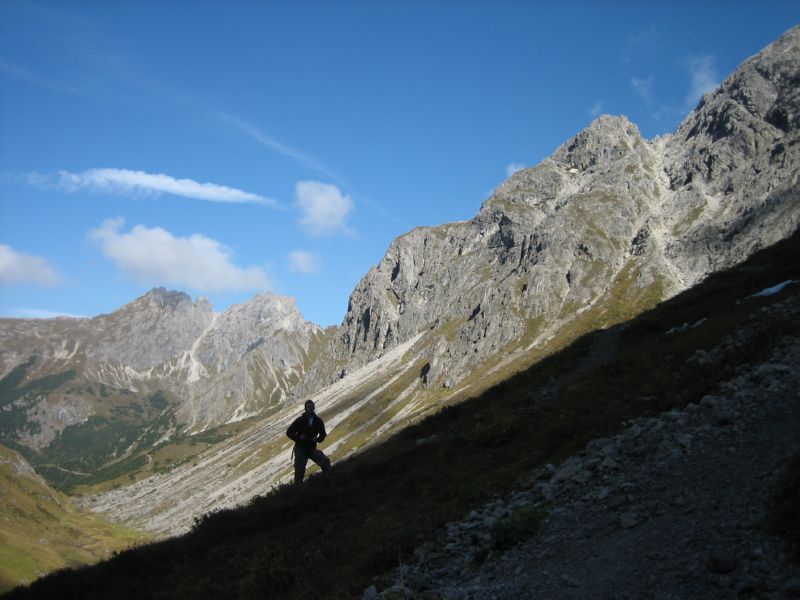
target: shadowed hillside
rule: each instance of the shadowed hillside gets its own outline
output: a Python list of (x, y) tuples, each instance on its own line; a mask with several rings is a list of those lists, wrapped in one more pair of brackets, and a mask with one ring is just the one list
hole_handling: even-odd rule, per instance
[[(549, 463), (557, 464), (584, 448), (593, 439), (614, 434), (631, 418), (656, 414), (698, 402), (740, 371), (764, 361), (786, 339), (800, 335), (800, 320), (770, 307), (799, 296), (800, 235), (796, 235), (758, 254), (732, 270), (722, 272), (626, 324), (588, 335), (561, 351), (477, 397), (447, 409), (399, 433), (385, 443), (337, 465), (328, 479), (316, 475), (300, 488), (281, 487), (239, 509), (207, 515), (185, 536), (123, 552), (112, 559), (91, 567), (51, 574), (27, 588), (10, 593), (9, 598), (217, 598), (343, 598), (358, 597), (382, 574), (410, 560), (414, 549), (435, 538), (441, 527), (491, 499), (531, 484), (532, 474)], [(493, 561), (513, 544), (536, 535), (535, 516), (527, 514), (525, 519), (505, 522), (504, 529), (497, 529), (498, 543)], [(774, 294), (754, 296), (757, 292), (787, 281), (793, 281)], [(735, 345), (720, 344), (734, 333), (740, 341)], [(728, 349), (709, 354), (710, 347)]]

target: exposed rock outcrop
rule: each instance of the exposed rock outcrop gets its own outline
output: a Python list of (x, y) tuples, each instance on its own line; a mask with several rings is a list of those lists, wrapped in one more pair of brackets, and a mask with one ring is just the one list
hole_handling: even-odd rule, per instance
[[(90, 319), (0, 320), (0, 372), (4, 377), (4, 394), (1, 400), (0, 440), (39, 452), (43, 463), (54, 463), (58, 471), (88, 476), (91, 472), (86, 460), (96, 468), (186, 431), (197, 432), (276, 409), (291, 399), (292, 390), (303, 374), (314, 348), (323, 334), (321, 328), (303, 319), (292, 299), (270, 294), (258, 295), (217, 315), (204, 297), (194, 302), (187, 294), (157, 288), (112, 313)], [(69, 465), (98, 435), (109, 437), (98, 455)], [(62, 437), (69, 428), (68, 439)]]
[(384, 352), (426, 330), (430, 331), (427, 385), (451, 387), (498, 353), (532, 347), (576, 327), (592, 328), (625, 318), (704, 279), (708, 274), (739, 262), (757, 250), (790, 235), (800, 223), (798, 124), (800, 120), (800, 28), (794, 28), (759, 54), (745, 62), (716, 92), (707, 95), (672, 136), (647, 141), (625, 117), (602, 116), (537, 166), (519, 171), (497, 189), (472, 221), (416, 229), (395, 241), (379, 264), (370, 270), (352, 293), (347, 313), (326, 354), (336, 360), (318, 363), (300, 387), (306, 393), (335, 381), (343, 371), (364, 365)]

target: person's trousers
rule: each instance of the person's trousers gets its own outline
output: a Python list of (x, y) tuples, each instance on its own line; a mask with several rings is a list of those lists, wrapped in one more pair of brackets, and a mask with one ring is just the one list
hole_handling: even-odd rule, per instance
[(330, 459), (321, 451), (315, 448), (306, 447), (296, 444), (294, 450), (295, 484), (302, 483), (305, 475), (306, 466), (309, 459), (315, 463), (321, 468), (323, 472), (327, 471), (330, 467)]

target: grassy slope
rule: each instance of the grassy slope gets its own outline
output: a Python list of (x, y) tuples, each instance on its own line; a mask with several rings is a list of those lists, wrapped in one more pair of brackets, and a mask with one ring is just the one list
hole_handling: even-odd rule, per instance
[(0, 446), (0, 539), (0, 592), (9, 590), (15, 585), (31, 581), (43, 573), (59, 568), (95, 562), (109, 556), (113, 551), (120, 550), (145, 539), (143, 535), (106, 522), (93, 515), (76, 510), (65, 495), (47, 486), (42, 480), (17, 473), (13, 465), (19, 456), (4, 447)]
[[(696, 366), (686, 361), (697, 349), (710, 349), (762, 307), (800, 293), (800, 285), (787, 286), (779, 295), (745, 299), (752, 293), (788, 279), (799, 279), (800, 234), (733, 270), (713, 276), (706, 283), (615, 329), (620, 347), (607, 361), (590, 369), (575, 370), (589, 354), (596, 336), (586, 335), (558, 353), (473, 398), (402, 431), (387, 442), (339, 464), (328, 480), (316, 476), (299, 489), (284, 487), (243, 507), (206, 516), (187, 536), (127, 551), (99, 565), (49, 576), (11, 597), (160, 598), (254, 598), (357, 597), (371, 582), (371, 576), (391, 568), (448, 521), (460, 518), (476, 505), (517, 486), (536, 466), (558, 461), (582, 448), (590, 439), (615, 433), (626, 419), (696, 402), (743, 366), (764, 359), (783, 335), (800, 333), (800, 322), (773, 321), (769, 313), (759, 314), (757, 332), (715, 364)], [(562, 382), (555, 398), (542, 401), (537, 393), (555, 382)], [(665, 331), (702, 320), (700, 324), (668, 336)]]

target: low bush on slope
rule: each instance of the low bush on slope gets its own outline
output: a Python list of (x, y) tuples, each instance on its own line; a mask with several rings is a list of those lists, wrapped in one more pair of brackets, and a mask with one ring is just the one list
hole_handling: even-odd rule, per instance
[(794, 456), (784, 470), (781, 483), (775, 497), (768, 524), (770, 530), (774, 533), (782, 536), (788, 543), (793, 553), (794, 560), (800, 563), (800, 454)]
[(535, 467), (557, 462), (583, 448), (590, 439), (613, 434), (629, 418), (657, 413), (698, 401), (743, 367), (764, 359), (783, 336), (800, 334), (800, 323), (782, 318), (779, 311), (760, 310), (800, 292), (800, 284), (790, 285), (775, 295), (752, 297), (759, 290), (790, 279), (798, 279), (799, 234), (735, 269), (718, 275), (623, 326), (585, 336), (566, 349), (474, 398), (408, 428), (381, 445), (336, 465), (329, 477), (314, 476), (302, 487), (280, 487), (240, 508), (207, 515), (186, 536), (129, 550), (100, 565), (50, 575), (10, 597), (63, 598), (340, 598), (359, 597), (374, 576), (408, 560), (411, 551), (447, 522), (464, 516), (471, 508), (520, 485)]

